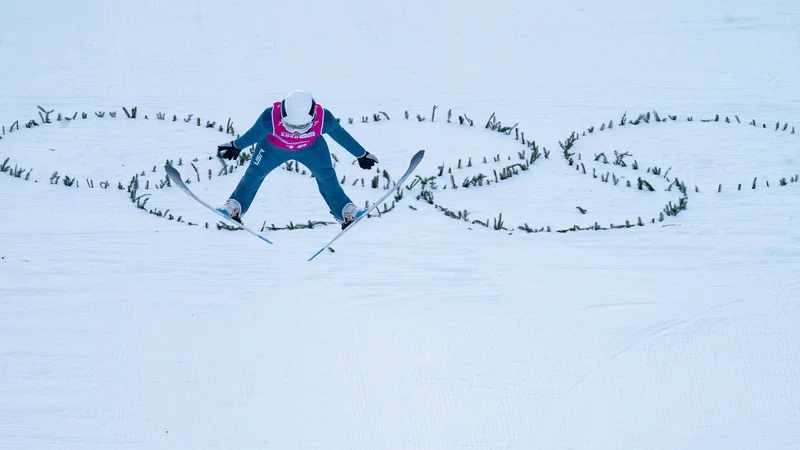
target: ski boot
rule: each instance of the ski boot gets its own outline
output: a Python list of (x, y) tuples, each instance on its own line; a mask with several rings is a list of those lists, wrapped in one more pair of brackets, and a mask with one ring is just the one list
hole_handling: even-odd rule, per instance
[(224, 215), (229, 217), (237, 222), (242, 223), (241, 216), (241, 205), (237, 200), (233, 199), (228, 199), (225, 204), (221, 207), (216, 210)]
[(340, 221), (342, 230), (346, 228), (351, 224), (358, 218), (366, 212), (366, 209), (359, 210), (353, 203), (349, 203), (345, 205), (342, 211), (343, 221)]

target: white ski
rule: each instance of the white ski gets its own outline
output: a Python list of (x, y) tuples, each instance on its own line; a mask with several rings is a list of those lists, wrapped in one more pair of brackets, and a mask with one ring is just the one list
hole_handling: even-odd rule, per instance
[[(364, 212), (311, 257), (308, 261), (311, 261), (326, 249), (330, 247), (335, 241), (352, 228), (362, 219), (381, 204), (393, 193), (395, 189), (391, 189), (387, 191), (388, 192), (375, 202)], [(425, 151), (420, 149), (411, 159), (408, 169), (396, 183), (397, 188), (402, 188), (402, 184), (417, 167), (423, 158)]]
[(262, 235), (250, 229), (241, 223), (234, 220), (232, 218), (221, 213), (215, 208), (204, 201), (194, 194), (185, 184), (182, 179), (180, 174), (177, 169), (170, 165), (165, 165), (164, 167), (166, 172), (169, 177), (181, 190), (207, 208), (234, 225), (257, 237), (266, 243), (273, 244), (272, 242)]

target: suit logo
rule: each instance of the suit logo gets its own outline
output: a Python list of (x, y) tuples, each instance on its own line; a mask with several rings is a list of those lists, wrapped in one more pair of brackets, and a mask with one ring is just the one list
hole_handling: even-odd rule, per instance
[(262, 147), (254, 160), (253, 164), (256, 166), (259, 165), (260, 162), (264, 151)]

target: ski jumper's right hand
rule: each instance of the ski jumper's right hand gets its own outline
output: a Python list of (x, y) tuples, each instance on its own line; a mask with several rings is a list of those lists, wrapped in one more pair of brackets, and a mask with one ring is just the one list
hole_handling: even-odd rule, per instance
[(220, 145), (217, 147), (218, 156), (230, 160), (236, 159), (240, 155), (241, 149), (236, 148), (233, 141), (230, 142)]

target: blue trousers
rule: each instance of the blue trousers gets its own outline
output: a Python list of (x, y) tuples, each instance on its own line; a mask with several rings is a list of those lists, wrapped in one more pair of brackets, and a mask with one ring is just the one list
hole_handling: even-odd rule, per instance
[(346, 204), (351, 202), (350, 198), (346, 195), (338, 181), (336, 173), (332, 165), (330, 152), (326, 142), (323, 138), (318, 138), (311, 146), (302, 149), (291, 151), (278, 148), (267, 142), (263, 142), (257, 146), (248, 168), (230, 197), (238, 201), (241, 205), (243, 214), (247, 212), (251, 205), (257, 192), (266, 176), (273, 170), (287, 161), (294, 160), (302, 164), (310, 170), (314, 176), (321, 194), (328, 206), (332, 215), (339, 220), (343, 220), (342, 209)]

